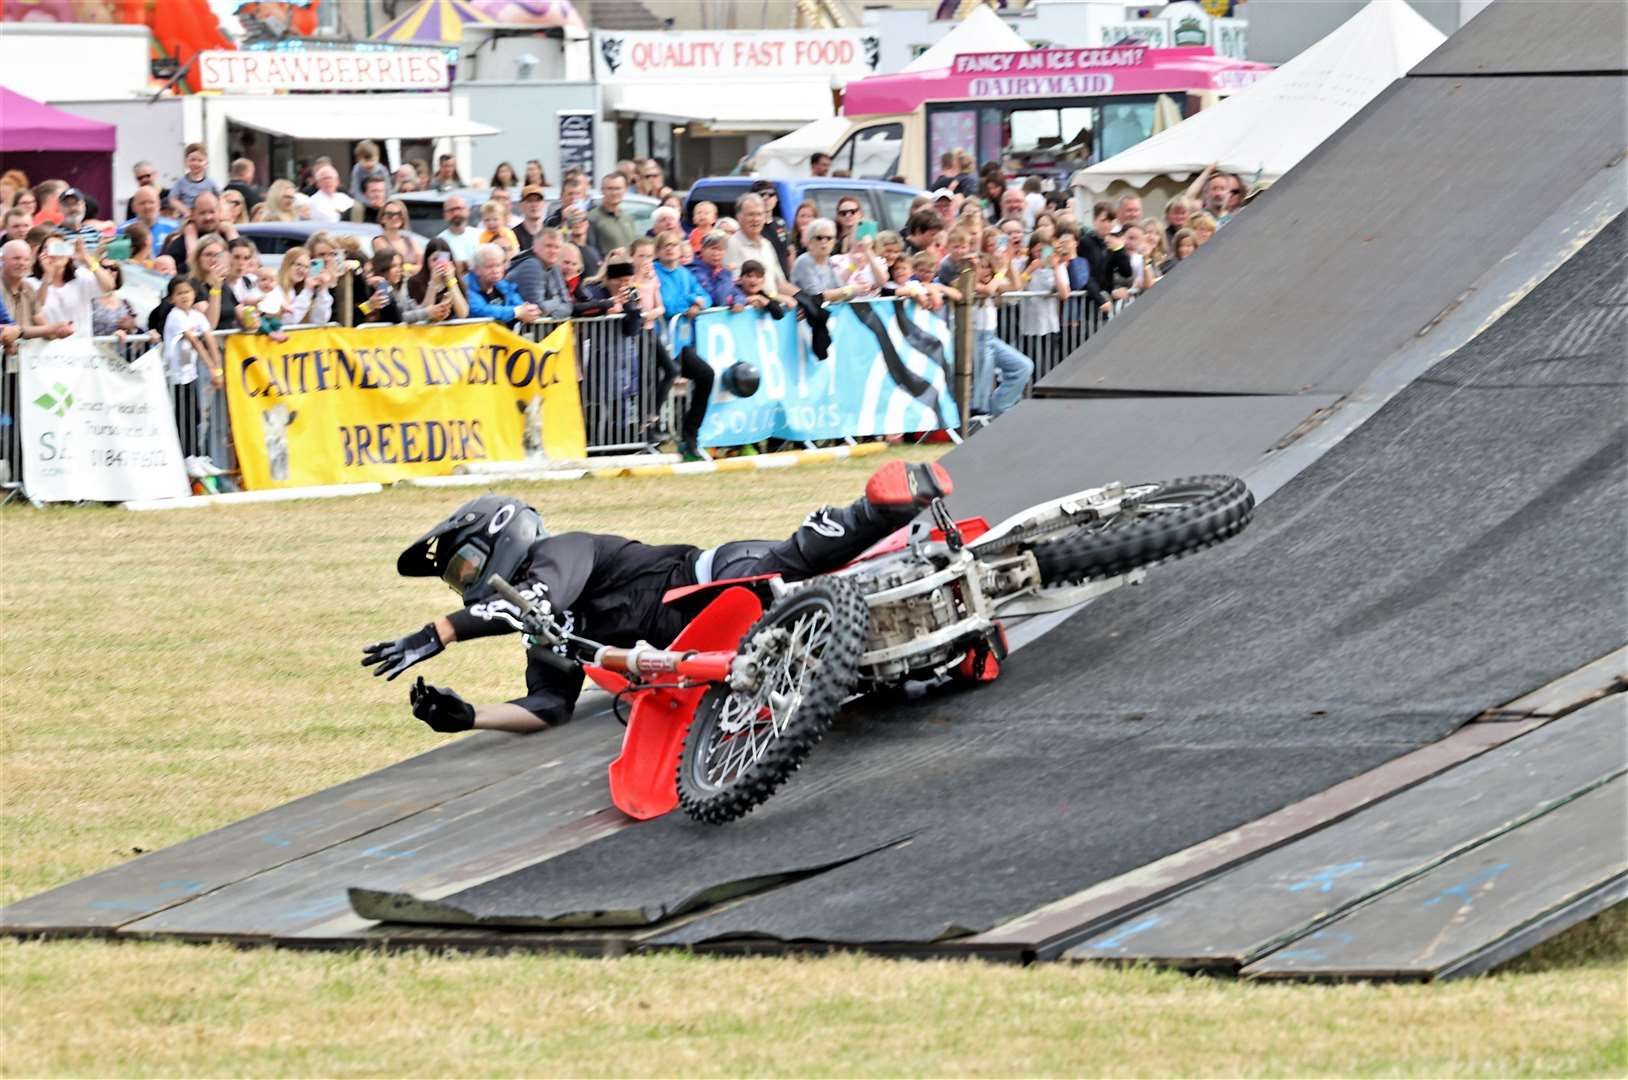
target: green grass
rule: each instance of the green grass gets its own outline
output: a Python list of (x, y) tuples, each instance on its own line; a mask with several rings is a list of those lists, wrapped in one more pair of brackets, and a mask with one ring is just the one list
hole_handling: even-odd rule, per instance
[[(1603, 1075), (1628, 1075), (1628, 919), (1620, 908), (1569, 933), (1495, 976), (1440, 986), (1259, 986), (1145, 970), (902, 962), (855, 957), (790, 960), (706, 959), (675, 955), (596, 961), (560, 957), (290, 952), (165, 944), (0, 941), (0, 1072), (14, 1076), (75, 1075)], [(413, 629), (448, 606), (445, 589), (393, 576), (394, 554), (461, 496), (406, 489), (366, 499), (141, 515), (98, 509), (0, 512), (0, 717), (0, 902), (10, 902), (404, 758), (444, 741), (407, 717), (401, 687), (369, 679), (356, 660), (361, 643)], [(522, 486), (555, 528), (616, 531), (661, 543), (784, 535), (813, 504), (851, 498), (877, 459), (775, 472)], [(435, 661), (437, 676), (478, 698), (509, 697), (519, 674), (513, 650), (500, 641), (467, 643)]]

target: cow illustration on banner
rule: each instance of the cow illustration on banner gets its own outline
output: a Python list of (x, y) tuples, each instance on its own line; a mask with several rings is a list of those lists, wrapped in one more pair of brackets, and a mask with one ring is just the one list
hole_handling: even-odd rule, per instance
[(778, 320), (760, 311), (707, 311), (696, 318), (697, 351), (719, 375), (741, 360), (757, 368), (760, 378), (757, 391), (748, 398), (732, 394), (721, 377), (716, 380), (699, 442), (707, 447), (739, 445), (772, 437), (796, 441), (893, 434), (953, 428), (961, 422), (953, 393), (953, 352), (951, 331), (946, 320), (908, 300), (844, 303), (828, 309), (829, 348), (823, 361), (813, 354), (790, 313)]
[(579, 458), (586, 454), (572, 327), (564, 324), (538, 343), (496, 324), (486, 324), (355, 330), (317, 329), (293, 332), (284, 343), (254, 335), (232, 335), (227, 346), (227, 392), (234, 441), (246, 488), (321, 485), (449, 474), (465, 462)]

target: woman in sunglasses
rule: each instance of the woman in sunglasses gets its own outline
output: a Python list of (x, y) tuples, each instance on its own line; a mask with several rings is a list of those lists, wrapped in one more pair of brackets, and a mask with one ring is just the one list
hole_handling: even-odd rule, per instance
[(837, 232), (835, 252), (847, 253), (852, 249), (856, 229), (862, 218), (862, 210), (859, 200), (851, 196), (843, 196), (838, 201), (835, 214)]
[(400, 255), (409, 268), (406, 273), (411, 276), (423, 262), (421, 244), (414, 235), (406, 230), (408, 216), (405, 204), (399, 200), (391, 199), (380, 210), (378, 219), (383, 233), (375, 242), (375, 250), (381, 243)]

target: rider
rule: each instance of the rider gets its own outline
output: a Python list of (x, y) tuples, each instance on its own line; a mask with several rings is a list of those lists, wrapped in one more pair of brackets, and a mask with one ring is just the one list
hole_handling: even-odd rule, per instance
[[(668, 606), (662, 597), (673, 588), (775, 573), (792, 582), (837, 569), (910, 520), (935, 497), (951, 494), (952, 481), (941, 465), (891, 461), (871, 475), (863, 496), (845, 507), (816, 509), (787, 540), (738, 540), (704, 550), (688, 545), (654, 546), (616, 536), (584, 533), (549, 534), (536, 510), (509, 496), (483, 495), (461, 506), (399, 555), (396, 568), (402, 576), (439, 577), (461, 596), (465, 606), (399, 639), (367, 646), (362, 663), (391, 680), (455, 642), (522, 630), (519, 609), (493, 593), (489, 578), (501, 574), (528, 600), (541, 602), (564, 630), (614, 646), (629, 647), (642, 640), (666, 648), (706, 601)], [(479, 729), (530, 732), (568, 721), (581, 690), (581, 677), (537, 658), (549, 644), (529, 640), (525, 695), (505, 703), (475, 706), (453, 691), (418, 680), (408, 694), (413, 714), (439, 733)]]

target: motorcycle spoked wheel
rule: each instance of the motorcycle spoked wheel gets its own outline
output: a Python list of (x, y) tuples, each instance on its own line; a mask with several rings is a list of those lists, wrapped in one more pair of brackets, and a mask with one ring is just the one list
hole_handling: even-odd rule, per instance
[(1242, 480), (1226, 475), (1206, 475), (1129, 486), (1120, 513), (1104, 520), (1084, 524), (1032, 545), (1043, 585), (1063, 585), (1122, 574), (1138, 568), (1201, 551), (1241, 533), (1253, 514), (1254, 497)]
[(821, 579), (775, 601), (742, 640), (742, 653), (750, 653), (760, 666), (758, 689), (746, 694), (721, 684), (711, 688), (699, 702), (679, 761), (677, 783), (680, 804), (689, 816), (702, 823), (721, 824), (745, 815), (768, 798), (797, 769), (828, 728), (855, 683), (868, 627), (868, 608), (856, 586), (840, 579)]

